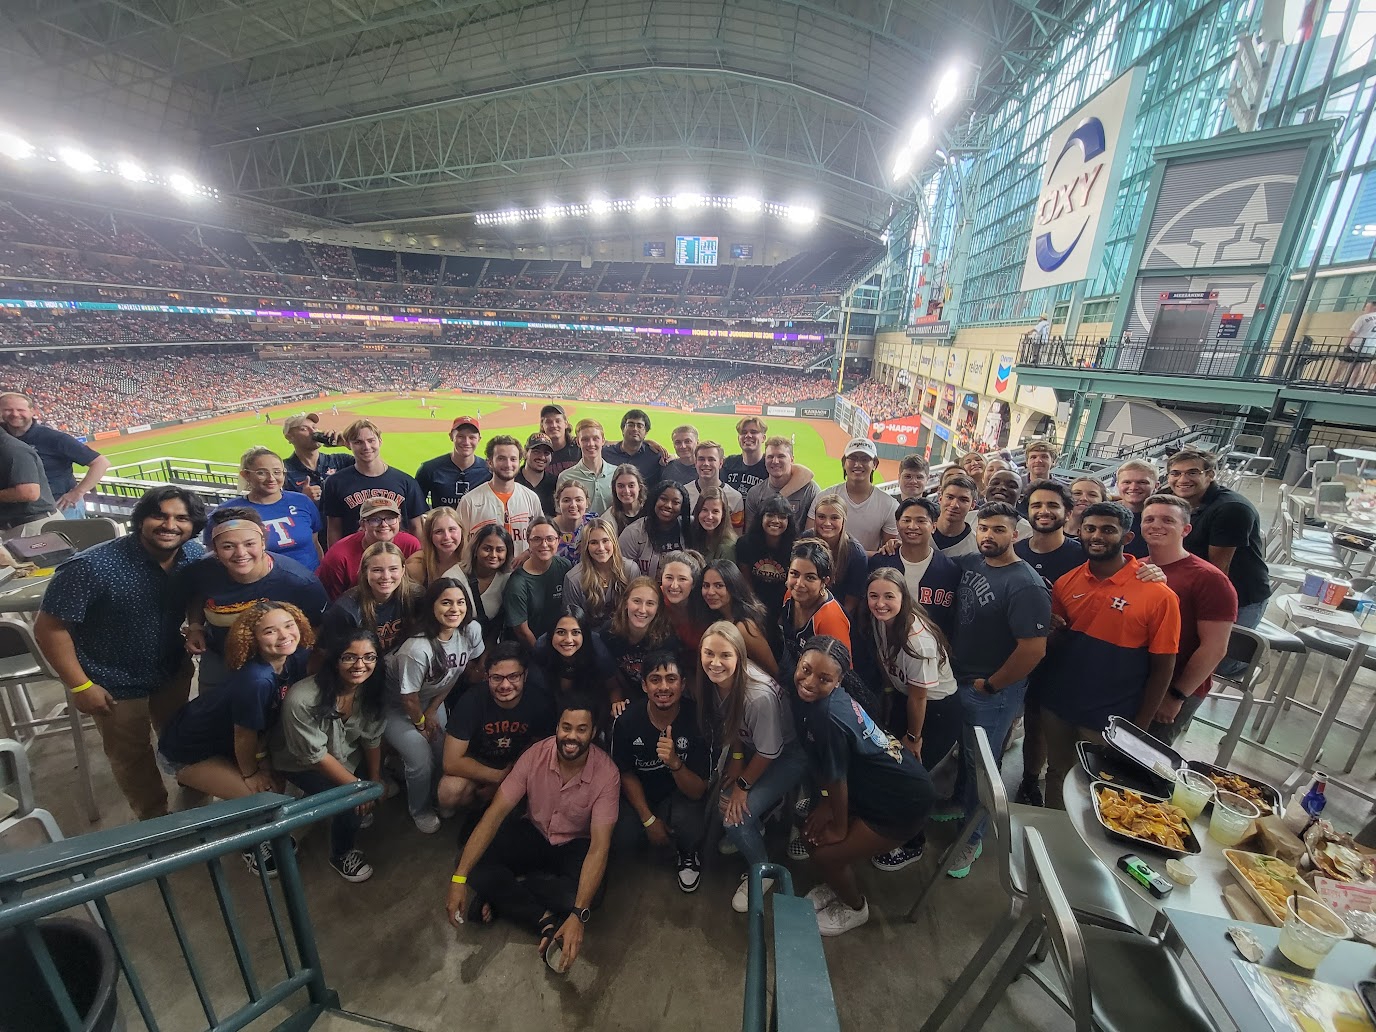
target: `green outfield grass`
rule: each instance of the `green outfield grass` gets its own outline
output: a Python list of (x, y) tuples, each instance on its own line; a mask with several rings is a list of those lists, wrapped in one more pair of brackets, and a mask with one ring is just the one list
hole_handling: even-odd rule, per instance
[[(440, 392), (425, 397), (440, 413), (434, 420), (419, 406), (419, 398), (401, 399), (394, 394), (351, 396), (339, 399), (340, 415), (330, 414), (331, 399), (321, 399), (309, 407), (321, 413), (323, 427), (340, 429), (354, 418), (364, 416), (376, 419), (423, 419), (434, 423), (433, 431), (384, 431), (384, 454), (389, 463), (411, 473), (424, 461), (448, 450), (447, 432), (450, 421), (459, 414), (481, 414), (485, 438), (498, 433), (512, 433), (522, 438), (537, 427), (542, 398), (527, 400), (527, 413), (520, 413), (520, 398)], [(288, 450), (280, 428), (281, 418), (307, 409), (302, 403), (265, 410), (273, 416), (273, 425), (264, 424), (262, 415), (247, 414), (92, 443), (116, 465), (158, 457), (237, 462), (244, 450), (263, 444), (285, 455)], [(839, 454), (830, 455), (817, 423), (803, 418), (768, 418), (770, 435), (795, 436), (795, 459), (813, 469), (822, 484), (834, 483), (841, 479)], [(738, 450), (734, 427), (738, 417), (650, 407), (651, 438), (670, 448), (672, 428), (690, 422), (698, 428), (702, 439), (718, 440), (729, 454)], [(619, 438), (618, 422), (628, 405), (566, 402), (571, 422), (585, 417), (599, 420), (613, 439)]]

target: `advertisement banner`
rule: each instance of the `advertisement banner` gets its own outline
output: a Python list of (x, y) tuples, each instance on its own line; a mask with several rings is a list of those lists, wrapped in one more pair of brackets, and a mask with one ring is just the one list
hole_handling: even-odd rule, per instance
[(92, 437), (96, 440), (102, 440), (120, 437), (123, 431), (114, 430), (116, 431), (104, 431), (95, 433)]
[(813, 403), (803, 405), (799, 407), (799, 414), (806, 418), (813, 418), (830, 419), (832, 414), (832, 408), (830, 404)]
[(765, 407), (765, 415), (783, 417), (796, 417), (797, 413), (797, 409), (792, 406), (781, 406), (771, 405)]
[(934, 351), (930, 348), (925, 347), (920, 350), (917, 361), (917, 367), (918, 373), (922, 376), (930, 377), (932, 374)]
[(1096, 266), (1110, 222), (1120, 177), (1133, 132), (1140, 89), (1141, 68), (1135, 68), (1111, 83), (1066, 119), (1050, 135), (1042, 178), (1041, 192), (1034, 211), (1020, 288), (1023, 292), (1083, 280)]
[(887, 420), (873, 422), (870, 427), (869, 438), (875, 442), (900, 446), (915, 446), (923, 422), (917, 412)]
[(958, 384), (962, 382), (967, 359), (967, 354), (964, 350), (952, 348), (946, 356), (944, 380), (950, 384)]
[(148, 431), (152, 429), (151, 424), (141, 424), (139, 425), (127, 427), (124, 432), (130, 435)]
[(1011, 352), (997, 353), (994, 357), (994, 366), (992, 382), (989, 393), (996, 397), (1006, 400), (1010, 400), (1016, 397), (1017, 384), (1014, 369), (1017, 354)]
[(763, 415), (763, 409), (761, 405), (749, 404), (737, 404), (733, 406), (735, 414), (740, 415)]
[(990, 362), (990, 353), (986, 351), (971, 351), (967, 354), (965, 373), (960, 385), (967, 390), (981, 393), (985, 391)]

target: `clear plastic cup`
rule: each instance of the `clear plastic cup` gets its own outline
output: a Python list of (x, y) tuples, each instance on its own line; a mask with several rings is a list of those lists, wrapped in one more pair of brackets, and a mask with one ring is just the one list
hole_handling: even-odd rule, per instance
[(1323, 903), (1305, 896), (1292, 894), (1287, 900), (1285, 921), (1278, 936), (1278, 949), (1286, 958), (1299, 967), (1311, 970), (1316, 968), (1337, 942), (1351, 937), (1351, 932), (1344, 920)]
[(1216, 787), (1210, 778), (1197, 771), (1186, 769), (1176, 772), (1175, 783), (1170, 802), (1184, 812), (1187, 818), (1192, 820), (1198, 817), (1214, 796)]
[(1261, 816), (1260, 809), (1252, 802), (1239, 794), (1225, 791), (1216, 792), (1208, 830), (1209, 837), (1221, 845), (1227, 847), (1235, 846), (1246, 838), (1253, 821)]

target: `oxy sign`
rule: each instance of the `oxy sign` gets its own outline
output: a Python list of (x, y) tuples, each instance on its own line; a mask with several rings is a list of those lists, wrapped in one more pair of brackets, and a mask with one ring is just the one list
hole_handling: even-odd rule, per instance
[(1140, 89), (1140, 70), (1133, 69), (1110, 84), (1058, 126), (1050, 136), (1041, 189), (1033, 217), (1021, 286), (1023, 291), (1086, 279), (1097, 260), (1116, 197), (1122, 166), (1132, 135)]

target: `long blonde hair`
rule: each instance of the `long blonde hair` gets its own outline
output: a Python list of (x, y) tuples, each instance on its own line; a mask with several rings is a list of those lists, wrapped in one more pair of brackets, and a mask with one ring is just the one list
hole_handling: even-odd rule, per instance
[(401, 578), (394, 594), (399, 600), (402, 618), (406, 617), (420, 590), (410, 578), (405, 569), (405, 556), (395, 542), (374, 542), (365, 549), (360, 560), (357, 585), (350, 591), (355, 591), (359, 606), (360, 625), (370, 630), (377, 630), (376, 616), (377, 608), (388, 600), (377, 598), (367, 580), (366, 572), (370, 561), (380, 555), (394, 555), (401, 563)]
[[(439, 506), (426, 513), (423, 518), (422, 547), (422, 568), (424, 584), (427, 585), (447, 572), (452, 566), (462, 564), (462, 554), (466, 539), (462, 523), (458, 521), (456, 510), (447, 506)], [(443, 569), (439, 568), (440, 560), (431, 536), (431, 531), (435, 523), (444, 516), (453, 519), (460, 531), (460, 542), (453, 557)]]
[[(694, 695), (699, 714), (712, 712), (723, 741), (728, 741), (739, 731), (743, 717), (748, 658), (742, 633), (731, 621), (721, 620), (709, 625), (700, 639)], [(707, 676), (701, 661), (701, 643), (713, 636), (723, 638), (736, 653), (737, 663), (724, 703), (719, 701), (720, 697), (715, 685)]]
[[(615, 525), (609, 518), (598, 517), (588, 521), (578, 531), (575, 539), (579, 560), (579, 583), (585, 598), (584, 610), (600, 618), (605, 617), (627, 590), (628, 579)], [(597, 565), (587, 553), (586, 542), (590, 535), (598, 530), (608, 534), (612, 548), (612, 555), (606, 564)]]
[(840, 533), (834, 547), (823, 538), (815, 526), (809, 535), (817, 538), (826, 546), (832, 557), (832, 585), (844, 584), (848, 563), (851, 558), (851, 549), (847, 547), (851, 538), (847, 529), (848, 513), (846, 503), (836, 494), (823, 495), (815, 504), (814, 513), (826, 504), (838, 510), (842, 521)]

